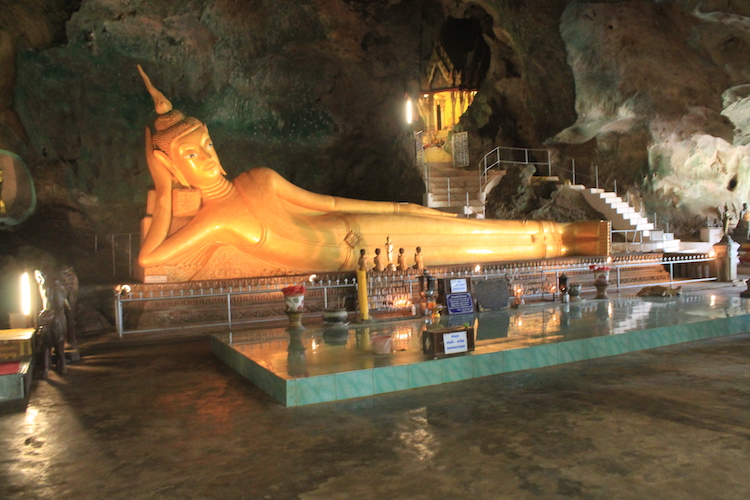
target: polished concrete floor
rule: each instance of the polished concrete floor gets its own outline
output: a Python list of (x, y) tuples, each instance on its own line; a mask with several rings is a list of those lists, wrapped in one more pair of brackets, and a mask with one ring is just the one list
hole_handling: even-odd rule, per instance
[[(153, 499), (214, 498), (247, 499), (433, 499), (644, 498), (737, 499), (750, 497), (750, 334), (741, 334), (608, 357), (358, 399), (286, 409), (211, 355), (207, 338), (200, 337), (181, 342), (92, 342), (84, 346), (84, 361), (70, 367), (69, 375), (36, 382), (26, 411), (0, 413), (0, 498)], [(733, 287), (720, 292), (737, 295), (743, 288)]]

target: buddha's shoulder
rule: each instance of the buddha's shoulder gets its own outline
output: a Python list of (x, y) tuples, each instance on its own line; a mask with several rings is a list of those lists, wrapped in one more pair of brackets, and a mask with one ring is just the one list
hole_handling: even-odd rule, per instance
[(272, 169), (265, 167), (258, 167), (249, 170), (239, 175), (235, 180), (236, 183), (245, 184), (257, 184), (264, 185), (271, 184), (282, 178), (277, 172)]

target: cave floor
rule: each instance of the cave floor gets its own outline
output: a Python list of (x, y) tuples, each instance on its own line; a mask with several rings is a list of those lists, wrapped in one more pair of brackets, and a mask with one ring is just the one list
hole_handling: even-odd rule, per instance
[[(750, 456), (750, 332), (607, 357), (350, 400), (286, 408), (212, 356), (208, 338), (194, 335), (179, 342), (173, 339), (82, 342), (83, 361), (70, 366), (67, 376), (51, 373), (48, 381), (35, 381), (26, 410), (4, 409), (0, 417), (0, 498), (158, 499), (197, 498), (300, 499), (439, 498), (748, 498), (750, 486), (746, 478)], [(714, 285), (697, 293), (736, 295), (745, 288)]]

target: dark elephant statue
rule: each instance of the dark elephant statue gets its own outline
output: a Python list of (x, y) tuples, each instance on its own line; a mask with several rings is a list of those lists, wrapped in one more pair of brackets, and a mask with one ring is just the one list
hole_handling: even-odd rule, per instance
[(71, 361), (75, 362), (80, 360), (80, 355), (77, 340), (77, 335), (75, 315), (79, 286), (78, 278), (73, 268), (69, 266), (64, 266), (58, 270), (58, 274), (66, 292), (66, 298), (68, 307), (66, 307), (65, 312), (67, 327), (67, 334), (66, 339), (68, 347), (71, 352)]
[[(58, 373), (63, 374), (67, 372), (65, 354), (65, 341), (67, 333), (67, 322), (65, 309), (67, 304), (67, 291), (59, 276), (52, 276), (44, 275), (40, 285), (44, 292), (44, 308), (39, 315), (37, 337), (39, 346), (43, 355), (42, 368), (42, 378), (46, 380), (51, 365), (53, 348), (56, 361), (56, 366)], [(36, 278), (39, 282), (39, 276), (39, 272)]]

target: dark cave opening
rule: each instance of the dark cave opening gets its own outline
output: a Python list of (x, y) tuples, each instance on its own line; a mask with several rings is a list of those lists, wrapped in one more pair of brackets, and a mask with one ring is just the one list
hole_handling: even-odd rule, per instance
[(461, 88), (477, 90), (485, 78), (490, 65), (491, 54), (490, 49), (483, 38), (481, 21), (473, 17), (460, 19), (449, 17), (441, 30), (439, 40), (448, 55), (461, 76)]

